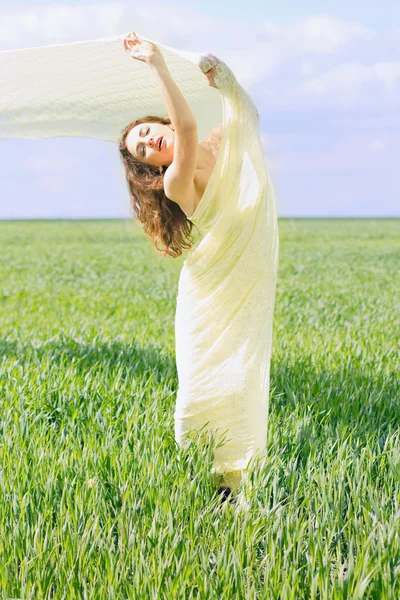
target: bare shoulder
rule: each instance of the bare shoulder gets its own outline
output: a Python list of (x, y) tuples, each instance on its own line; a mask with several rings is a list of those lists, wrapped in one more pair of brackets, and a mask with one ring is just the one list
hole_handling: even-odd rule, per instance
[(213, 156), (216, 157), (218, 153), (221, 142), (222, 136), (223, 125), (219, 124), (213, 129), (201, 143), (201, 145), (208, 149), (212, 152)]
[(167, 197), (177, 203), (185, 214), (189, 217), (193, 213), (201, 199), (210, 177), (217, 157), (221, 141), (223, 128), (223, 124), (218, 124), (199, 145), (207, 148), (213, 158), (209, 160), (210, 164), (207, 167), (197, 168), (192, 182), (178, 192), (173, 193), (169, 184), (168, 168), (164, 177), (164, 190)]
[(206, 138), (202, 141), (206, 143), (211, 142), (220, 141), (222, 136), (223, 124), (221, 123), (216, 126), (206, 137)]

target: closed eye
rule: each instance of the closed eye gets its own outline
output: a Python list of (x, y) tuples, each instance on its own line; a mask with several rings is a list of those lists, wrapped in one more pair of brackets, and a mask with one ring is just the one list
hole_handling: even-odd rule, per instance
[[(146, 153), (146, 150), (145, 145), (142, 144), (141, 149), (141, 156), (144, 157), (145, 157)], [(150, 130), (149, 126), (146, 131), (146, 134), (143, 134), (143, 128), (141, 129), (139, 133), (143, 136), (148, 134)], [(139, 143), (136, 145), (139, 146)]]

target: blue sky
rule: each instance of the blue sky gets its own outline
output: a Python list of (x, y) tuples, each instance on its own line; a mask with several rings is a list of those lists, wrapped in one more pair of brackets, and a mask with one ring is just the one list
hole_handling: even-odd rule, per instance
[[(260, 114), (260, 132), (267, 166), (276, 190), (279, 216), (400, 216), (400, 177), (398, 169), (400, 142), (400, 3), (393, 1), (319, 0), (269, 2), (253, 1), (229, 3), (216, 0), (121, 2), (56, 2), (7, 2), (0, 4), (0, 50), (90, 39), (134, 30), (169, 46), (196, 51), (210, 51), (226, 61), (257, 104)], [(0, 140), (0, 218), (70, 218), (127, 217), (131, 215), (127, 190), (116, 144), (81, 138)]]

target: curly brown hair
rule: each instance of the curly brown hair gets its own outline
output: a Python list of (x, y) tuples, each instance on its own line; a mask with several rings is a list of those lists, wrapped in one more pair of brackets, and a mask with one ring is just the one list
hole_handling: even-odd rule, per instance
[[(133, 210), (138, 221), (143, 224), (143, 230), (151, 239), (156, 250), (165, 255), (169, 255), (175, 258), (179, 257), (184, 249), (189, 249), (192, 245), (194, 240), (190, 235), (194, 224), (189, 220), (178, 204), (169, 199), (164, 192), (164, 176), (167, 166), (159, 167), (144, 163), (132, 155), (127, 148), (126, 141), (127, 136), (131, 129), (137, 125), (146, 122), (159, 123), (167, 125), (171, 124), (171, 120), (167, 118), (151, 115), (142, 117), (129, 123), (122, 131), (119, 141), (119, 149), (124, 168)], [(163, 242), (165, 248), (159, 248), (158, 242)]]

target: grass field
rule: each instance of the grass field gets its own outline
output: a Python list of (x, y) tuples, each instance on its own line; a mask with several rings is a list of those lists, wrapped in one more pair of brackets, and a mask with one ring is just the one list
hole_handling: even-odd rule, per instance
[(268, 456), (252, 476), (248, 511), (236, 513), (231, 503), (219, 504), (211, 478), (213, 443), (194, 445), (177, 460), (173, 418), (177, 381), (174, 353), (174, 318), (179, 272), (184, 259), (159, 258), (135, 221), (0, 221), (1, 282), (0, 391), (0, 597), (31, 599), (259, 599), (273, 600), (400, 599), (400, 404), (399, 383), (400, 279), (400, 219), (280, 219), (280, 261), (275, 309), (269, 414)]

